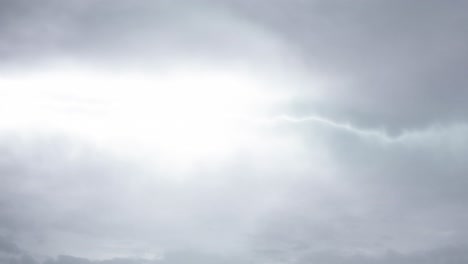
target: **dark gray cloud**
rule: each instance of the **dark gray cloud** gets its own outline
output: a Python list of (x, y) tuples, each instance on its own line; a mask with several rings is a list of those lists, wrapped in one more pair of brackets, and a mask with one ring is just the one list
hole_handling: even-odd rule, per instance
[(467, 215), (465, 210), (467, 198), (463, 190), (467, 183), (463, 172), (467, 170), (465, 159), (467, 148), (465, 132), (467, 126), (441, 127), (425, 130), (414, 131), (398, 137), (392, 137), (382, 132), (351, 128), (338, 124), (333, 126), (315, 121), (295, 123), (294, 130), (303, 130), (308, 136), (305, 143), (314, 149), (318, 141), (327, 146), (327, 155), (333, 156), (333, 173), (326, 175), (333, 178), (332, 185), (322, 194), (324, 186), (319, 186), (305, 177), (289, 196), (287, 205), (268, 217), (269, 224), (257, 244), (261, 252), (268, 252), (279, 257), (295, 259), (303, 255), (325, 252), (325, 258), (343, 254), (336, 263), (346, 260), (348, 255), (381, 256), (388, 250), (400, 251), (404, 255), (411, 255), (416, 252), (435, 249), (454, 246), (466, 247), (466, 221)]
[[(468, 22), (463, 14), (466, 3), (456, 0), (451, 6), (436, 0), (423, 3), (408, 3), (404, 1), (360, 1), (354, 2), (332, 1), (257, 1), (253, 3), (245, 1), (232, 1), (232, 4), (246, 16), (260, 23), (287, 39), (300, 55), (311, 71), (318, 71), (343, 80), (343, 84), (325, 91), (326, 96), (312, 103), (303, 92), (304, 97), (299, 99), (299, 111), (318, 111), (345, 121), (357, 122), (362, 125), (386, 127), (397, 132), (407, 127), (419, 127), (434, 123), (454, 122), (465, 119), (466, 109), (464, 103), (466, 96), (466, 83), (463, 70), (468, 62), (466, 55), (467, 38), (464, 29)], [(310, 91), (318, 88), (309, 86)]]
[[(254, 263), (466, 263), (468, 214), (467, 210), (468, 133), (464, 69), (467, 65), (466, 3), (462, 1), (411, 3), (404, 1), (228, 1), (60, 1), (50, 0), (38, 2), (0, 0), (0, 32), (1, 96), (10, 96), (18, 106), (0, 107), (0, 229), (0, 262), (9, 264)], [(76, 88), (75, 80), (60, 79), (57, 90), (66, 95), (53, 101), (45, 89), (52, 82), (40, 82), (25, 73), (53, 72), (62, 65), (122, 76), (126, 72), (162, 73), (181, 66), (244, 70), (261, 79), (268, 79), (271, 91), (291, 95), (267, 116), (248, 116), (249, 131), (255, 130), (254, 140), (242, 142), (228, 158), (210, 157), (187, 170), (169, 164), (163, 149), (145, 152), (152, 142), (137, 132), (127, 143), (103, 141), (64, 129), (45, 129), (55, 116), (36, 110), (49, 104), (54, 111), (62, 111), (60, 104), (73, 105), (61, 114), (69, 119), (63, 127), (81, 123), (81, 110), (95, 109), (79, 98), (79, 90), (67, 97), (66, 91)], [(140, 122), (156, 137), (163, 135), (146, 124), (157, 121), (127, 109), (131, 118), (122, 116), (120, 126), (103, 129), (109, 138), (130, 127)], [(30, 86), (22, 98), (8, 79), (12, 72)], [(21, 122), (39, 119), (42, 126), (30, 128)], [(199, 132), (189, 125), (186, 134)], [(92, 106), (100, 109), (100, 96)], [(108, 98), (118, 98), (110, 88)], [(88, 87), (83, 97), (92, 97)]]

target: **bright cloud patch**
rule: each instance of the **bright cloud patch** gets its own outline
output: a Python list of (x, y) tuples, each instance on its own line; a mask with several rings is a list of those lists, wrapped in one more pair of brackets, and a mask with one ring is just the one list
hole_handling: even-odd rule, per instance
[(100, 73), (85, 71), (50, 71), (19, 76), (4, 76), (0, 79), (1, 85), (0, 110), (5, 117), (1, 121), (3, 127), (24, 130), (28, 129), (70, 133), (95, 141), (99, 144), (113, 144), (125, 149), (137, 147), (140, 151), (159, 152), (171, 162), (189, 162), (209, 157), (214, 159), (231, 153), (236, 149), (249, 146), (261, 138), (257, 120), (265, 118), (275, 105), (286, 99), (283, 95), (267, 92), (268, 84), (244, 73), (205, 69), (173, 69), (163, 73), (152, 74), (144, 73)]

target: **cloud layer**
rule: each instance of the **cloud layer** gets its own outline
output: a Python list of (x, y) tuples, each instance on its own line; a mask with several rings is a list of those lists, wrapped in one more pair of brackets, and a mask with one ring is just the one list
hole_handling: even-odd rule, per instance
[[(461, 263), (467, 260), (467, 211), (468, 131), (464, 69), (466, 65), (466, 3), (431, 1), (416, 4), (403, 1), (201, 1), (46, 1), (40, 2), (0, 1), (0, 182), (0, 262), (12, 264), (243, 263)], [(219, 78), (227, 71), (232, 78)], [(162, 76), (173, 76), (167, 83)]]

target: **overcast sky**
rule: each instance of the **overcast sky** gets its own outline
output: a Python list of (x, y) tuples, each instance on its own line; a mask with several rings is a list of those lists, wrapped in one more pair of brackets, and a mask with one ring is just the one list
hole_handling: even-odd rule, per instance
[(468, 105), (468, 81), (464, 70), (468, 68), (468, 1), (342, 0), (136, 0), (0, 0), (0, 262), (8, 264), (215, 264), (269, 263), (273, 264), (462, 263), (468, 262)]

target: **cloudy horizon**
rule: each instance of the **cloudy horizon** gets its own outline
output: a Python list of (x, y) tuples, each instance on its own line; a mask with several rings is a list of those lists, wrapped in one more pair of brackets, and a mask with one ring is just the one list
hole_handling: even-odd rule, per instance
[(465, 263), (468, 258), (467, 207), (468, 167), (468, 83), (463, 70), (468, 65), (466, 1), (427, 1), (257, 0), (191, 0), (187, 1), (111, 0), (0, 0), (0, 264), (164, 264), (283, 263), (287, 264), (324, 263)]

